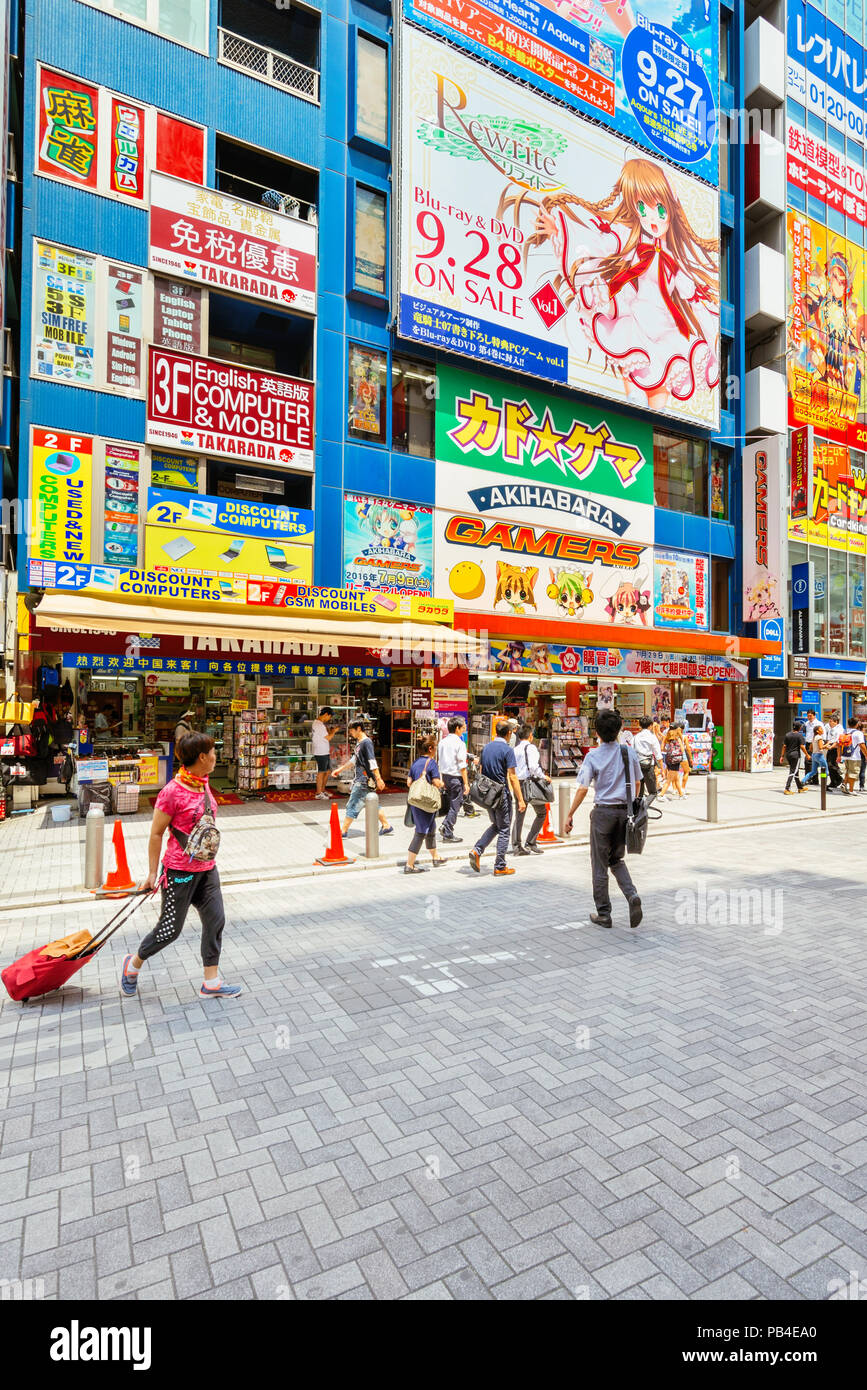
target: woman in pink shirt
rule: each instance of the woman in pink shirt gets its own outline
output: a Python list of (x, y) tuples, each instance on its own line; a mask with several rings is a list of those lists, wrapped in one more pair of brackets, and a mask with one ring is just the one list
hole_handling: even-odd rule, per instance
[(138, 973), (145, 961), (179, 938), (190, 906), (195, 906), (202, 922), (201, 952), (205, 976), (199, 993), (204, 997), (237, 997), (242, 987), (223, 983), (218, 970), (225, 916), (219, 876), (214, 860), (196, 860), (185, 853), (186, 839), (205, 810), (215, 815), (217, 806), (207, 781), (217, 761), (212, 737), (194, 731), (178, 741), (176, 752), (181, 764), (177, 775), (158, 793), (149, 840), (149, 871), (141, 889), (151, 892), (157, 884), (163, 840), (167, 829), (170, 833), (163, 858), (161, 885), (162, 892), (161, 915), (155, 927), (142, 941), (137, 954), (124, 957), (120, 987), (125, 997), (137, 993)]

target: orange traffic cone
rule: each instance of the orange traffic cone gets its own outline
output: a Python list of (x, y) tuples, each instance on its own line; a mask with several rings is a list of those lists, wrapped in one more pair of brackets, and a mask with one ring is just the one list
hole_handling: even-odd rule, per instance
[(346, 864), (355, 862), (354, 858), (346, 856), (343, 849), (338, 808), (336, 801), (332, 801), (330, 821), (330, 843), (323, 858), (317, 858), (315, 862), (323, 865)]
[(545, 818), (542, 829), (537, 837), (537, 844), (554, 844), (561, 843), (560, 838), (554, 834), (550, 826), (550, 817), (548, 805), (546, 807)]
[(121, 821), (116, 819), (112, 839), (112, 846), (114, 857), (114, 867), (109, 872), (101, 889), (97, 890), (99, 896), (109, 896), (113, 897), (126, 896), (135, 891), (137, 885), (130, 875), (124, 837)]

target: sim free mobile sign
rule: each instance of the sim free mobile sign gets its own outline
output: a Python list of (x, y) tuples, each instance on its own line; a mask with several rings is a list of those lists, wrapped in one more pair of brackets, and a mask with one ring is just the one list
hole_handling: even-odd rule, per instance
[(398, 332), (404, 337), (633, 406), (654, 410), (706, 428), (719, 426), (719, 200), (717, 191), (407, 25), (401, 35), (400, 202), (398, 229)]
[(556, 0), (402, 0), (405, 18), (446, 38), (454, 44), (570, 106), (715, 184), (719, 181), (716, 136), (718, 87), (719, 6), (716, 0), (679, 4), (674, 0), (578, 0), (560, 5)]

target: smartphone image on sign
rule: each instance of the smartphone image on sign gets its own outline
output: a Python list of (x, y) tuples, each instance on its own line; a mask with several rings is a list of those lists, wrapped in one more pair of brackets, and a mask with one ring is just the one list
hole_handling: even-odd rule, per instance
[(244, 543), (244, 539), (233, 539), (227, 549), (219, 557), (226, 562), (234, 561), (241, 553)]
[(298, 567), (287, 562), (285, 552), (279, 547), (271, 545), (266, 543), (266, 554), (269, 563), (273, 568), (287, 572), (294, 572)]
[(120, 332), (127, 333), (130, 331), (130, 318), (128, 314), (122, 314), (124, 313), (118, 315), (118, 327)]

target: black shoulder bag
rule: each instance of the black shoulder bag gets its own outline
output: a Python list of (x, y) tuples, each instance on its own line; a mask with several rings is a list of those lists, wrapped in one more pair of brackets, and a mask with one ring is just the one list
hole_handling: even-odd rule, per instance
[(626, 849), (629, 854), (641, 854), (645, 845), (649, 826), (648, 812), (645, 800), (641, 797), (636, 798), (633, 794), (633, 782), (631, 773), (627, 746), (620, 745), (626, 783), (627, 820), (626, 827)]

